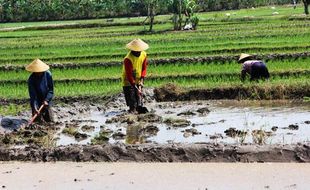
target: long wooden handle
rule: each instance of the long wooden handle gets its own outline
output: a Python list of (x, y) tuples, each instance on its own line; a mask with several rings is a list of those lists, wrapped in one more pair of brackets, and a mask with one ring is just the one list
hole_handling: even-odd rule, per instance
[(28, 124), (28, 126), (32, 124), (37, 117), (43, 109), (45, 105), (43, 104), (42, 104), (38, 111), (31, 119)]
[(138, 91), (140, 96), (141, 94), (142, 96), (142, 90), (140, 86), (139, 89), (136, 85), (135, 87)]

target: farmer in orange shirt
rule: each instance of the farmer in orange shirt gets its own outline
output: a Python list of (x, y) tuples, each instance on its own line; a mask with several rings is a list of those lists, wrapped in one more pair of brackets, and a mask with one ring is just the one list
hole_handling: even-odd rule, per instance
[(139, 86), (143, 87), (144, 81), (145, 75), (146, 77), (147, 61), (147, 55), (145, 51), (149, 48), (149, 47), (150, 46), (140, 39), (135, 39), (128, 44), (127, 43), (126, 48), (130, 50), (127, 55), (124, 59), (122, 77), (123, 92), (124, 92), (126, 103), (128, 107), (129, 105), (129, 112), (134, 113), (137, 111), (137, 108), (141, 99), (138, 93)]

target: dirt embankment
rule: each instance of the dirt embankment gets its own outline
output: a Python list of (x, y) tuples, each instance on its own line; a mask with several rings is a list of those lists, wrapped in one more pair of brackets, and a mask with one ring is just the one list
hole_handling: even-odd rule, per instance
[(243, 86), (229, 87), (224, 88), (202, 89), (197, 89), (189, 90), (183, 89), (173, 84), (168, 84), (162, 87), (154, 89), (155, 99), (160, 102), (165, 101), (186, 101), (201, 100), (224, 99), (236, 99), (240, 100), (245, 99), (265, 100), (286, 99), (300, 99), (310, 96), (310, 88), (306, 88), (302, 86), (283, 86), (281, 85), (273, 87), (262, 87), (254, 85), (250, 87)]
[(4, 147), (0, 147), (0, 161), (41, 161), (45, 162), (54, 161), (73, 161), (82, 162), (87, 161), (130, 162), (132, 161), (137, 162), (310, 162), (310, 145), (267, 145), (263, 146), (253, 145), (245, 145), (241, 146), (233, 145), (196, 144), (178, 145), (180, 144), (156, 145), (125, 145), (121, 144), (115, 145), (108, 144), (92, 146), (88, 145), (83, 146), (79, 145), (64, 146), (51, 149), (45, 149), (37, 147), (29, 147), (22, 149), (12, 148), (14, 149), (8, 149)]

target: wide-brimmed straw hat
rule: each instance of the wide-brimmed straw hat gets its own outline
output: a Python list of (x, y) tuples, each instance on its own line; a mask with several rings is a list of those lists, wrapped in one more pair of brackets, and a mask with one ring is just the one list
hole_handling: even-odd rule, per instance
[(240, 57), (238, 61), (240, 64), (244, 59), (252, 57), (252, 55), (243, 53), (240, 55)]
[(35, 59), (32, 63), (27, 66), (26, 65), (26, 70), (30, 72), (44, 72), (48, 70), (49, 70), (50, 67), (39, 59)]
[(127, 50), (128, 49), (134, 51), (136, 51), (140, 52), (148, 49), (149, 47), (149, 45), (140, 39), (135, 39), (133, 40), (129, 43), (126, 45)]

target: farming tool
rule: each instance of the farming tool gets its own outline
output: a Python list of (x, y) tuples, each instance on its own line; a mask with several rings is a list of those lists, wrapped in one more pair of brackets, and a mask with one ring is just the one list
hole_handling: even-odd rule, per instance
[(33, 116), (28, 123), (27, 127), (30, 127), (33, 123), (36, 118), (41, 114), (41, 112), (43, 109), (45, 105), (46, 104), (42, 104), (37, 113), (34, 115)]
[(143, 106), (143, 94), (141, 85), (138, 86), (140, 87), (136, 86), (134, 87), (137, 89), (139, 98), (137, 109), (137, 112), (140, 114), (144, 114), (149, 112), (147, 108)]

